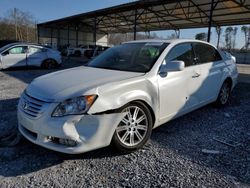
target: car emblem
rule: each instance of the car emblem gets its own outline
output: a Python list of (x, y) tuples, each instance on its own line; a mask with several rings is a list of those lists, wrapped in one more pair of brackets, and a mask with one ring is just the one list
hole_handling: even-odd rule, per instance
[(23, 104), (23, 109), (27, 110), (29, 107), (29, 103), (25, 101)]

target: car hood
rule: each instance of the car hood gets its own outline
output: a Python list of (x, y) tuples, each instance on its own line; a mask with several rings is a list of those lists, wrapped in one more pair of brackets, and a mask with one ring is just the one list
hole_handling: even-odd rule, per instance
[[(69, 69), (52, 73), (39, 77), (32, 81), (32, 82), (26, 89), (26, 93), (31, 96), (42, 100), (49, 101), (54, 101), (54, 102), (71, 97), (84, 94), (88, 91), (92, 89), (97, 89), (97, 87), (107, 83), (120, 81), (126, 79), (132, 78), (138, 76), (144, 75), (144, 73), (140, 73), (120, 71), (103, 69), (98, 68), (86, 67), (82, 66), (77, 68)], [(90, 94), (96, 94), (95, 92)]]

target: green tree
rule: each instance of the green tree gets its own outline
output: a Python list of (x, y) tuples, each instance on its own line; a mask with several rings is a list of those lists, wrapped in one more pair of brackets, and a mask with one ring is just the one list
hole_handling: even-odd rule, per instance
[(216, 30), (217, 36), (217, 48), (219, 48), (220, 39), (222, 30), (223, 29), (219, 26), (217, 26), (215, 30)]
[(238, 29), (237, 27), (234, 27), (232, 32), (233, 38), (233, 46), (232, 44), (233, 48), (234, 50), (236, 46), (236, 37)]
[(207, 39), (207, 33), (203, 32), (202, 33), (198, 33), (195, 35), (195, 39), (200, 40), (206, 41)]
[(232, 37), (233, 31), (233, 27), (229, 26), (231, 27), (227, 27), (225, 30), (225, 47), (229, 50), (233, 49), (232, 48), (233, 42)]
[(36, 25), (34, 17), (28, 12), (25, 12), (15, 8), (12, 10), (8, 11), (8, 13), (6, 17), (2, 18), (0, 18), (0, 40), (13, 39), (21, 41), (31, 42), (35, 42), (36, 40)]
[(244, 34), (245, 40), (244, 48), (247, 49), (248, 49), (250, 42), (250, 27), (246, 26), (242, 26), (241, 29), (241, 30)]

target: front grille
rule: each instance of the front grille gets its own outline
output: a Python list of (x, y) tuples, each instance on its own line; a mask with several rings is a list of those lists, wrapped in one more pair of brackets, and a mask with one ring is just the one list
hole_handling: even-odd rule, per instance
[(24, 113), (25, 113), (29, 116), (35, 118), (39, 117), (43, 112), (43, 107), (47, 102), (41, 100), (28, 95), (29, 94), (24, 93), (21, 98), (20, 101), (20, 107)]

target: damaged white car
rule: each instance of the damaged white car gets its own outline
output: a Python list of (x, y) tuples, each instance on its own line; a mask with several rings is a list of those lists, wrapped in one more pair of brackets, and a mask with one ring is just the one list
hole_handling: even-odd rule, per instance
[(118, 150), (129, 152), (142, 147), (150, 137), (152, 129), (170, 120), (194, 110), (211, 102), (215, 102), (219, 105), (225, 105), (229, 99), (230, 93), (236, 84), (238, 74), (234, 60), (227, 57), (213, 46), (204, 42), (193, 40), (146, 40), (129, 42), (109, 49), (94, 59), (86, 66), (60, 71), (36, 78), (26, 89), (20, 99), (18, 106), (18, 118), (19, 130), (27, 139), (36, 144), (56, 151), (73, 154), (81, 153), (110, 145), (112, 143)]

